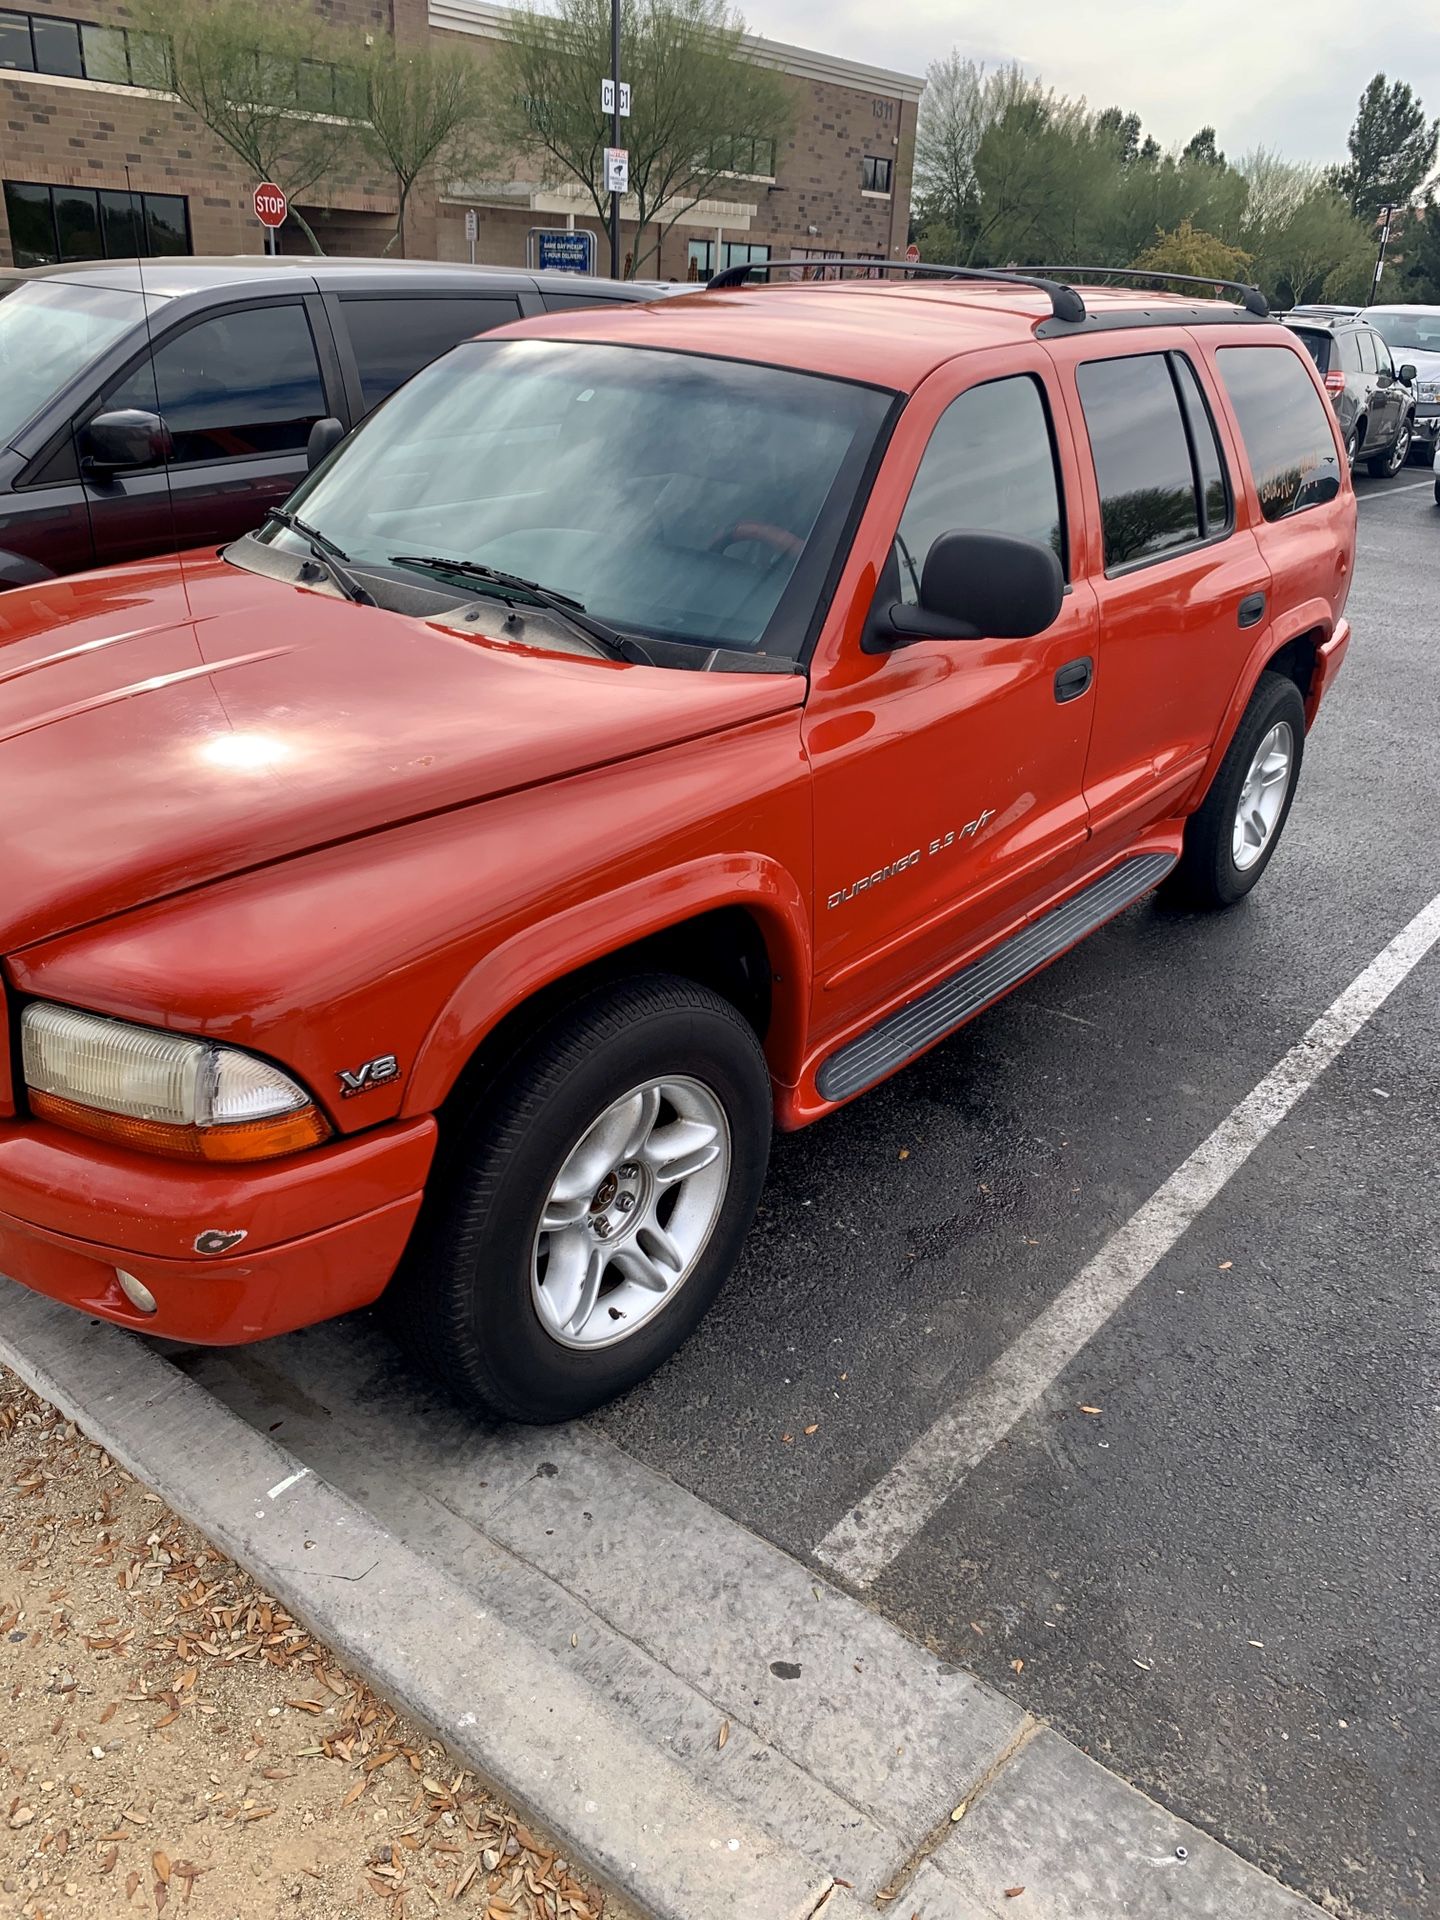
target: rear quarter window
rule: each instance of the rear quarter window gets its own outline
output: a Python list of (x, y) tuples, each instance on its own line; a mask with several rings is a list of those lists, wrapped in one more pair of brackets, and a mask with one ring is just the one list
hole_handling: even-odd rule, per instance
[(1324, 373), (1330, 364), (1331, 337), (1325, 333), (1313, 330), (1295, 328), (1294, 332), (1296, 337), (1306, 349), (1319, 370)]
[(1327, 477), (1340, 478), (1341, 468), (1327, 407), (1298, 356), (1285, 347), (1258, 346), (1222, 348), (1215, 354), (1218, 372), (1235, 412), (1265, 520), (1272, 521), (1321, 503), (1318, 488)]

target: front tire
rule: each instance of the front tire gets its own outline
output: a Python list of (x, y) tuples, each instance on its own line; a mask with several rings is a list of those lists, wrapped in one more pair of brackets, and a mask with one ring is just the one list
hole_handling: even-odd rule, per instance
[(635, 1385), (673, 1353), (696, 1327), (734, 1266), (758, 1204), (770, 1146), (771, 1092), (768, 1071), (756, 1034), (732, 1005), (710, 990), (674, 976), (653, 974), (597, 990), (560, 1013), (514, 1060), (469, 1126), (448, 1178), (432, 1198), (385, 1302), (391, 1323), (414, 1356), (458, 1398), (502, 1418), (542, 1424), (577, 1417)]
[(1202, 804), (1186, 825), (1182, 855), (1172, 877), (1172, 891), (1189, 904), (1207, 910), (1234, 905), (1256, 885), (1274, 854), (1294, 800), (1303, 755), (1305, 724), (1304, 704), (1295, 683), (1278, 673), (1264, 672)]
[(1409, 455), (1412, 433), (1411, 424), (1407, 421), (1400, 426), (1395, 443), (1387, 453), (1375, 456), (1366, 462), (1369, 473), (1373, 476), (1381, 478), (1393, 478), (1404, 468)]

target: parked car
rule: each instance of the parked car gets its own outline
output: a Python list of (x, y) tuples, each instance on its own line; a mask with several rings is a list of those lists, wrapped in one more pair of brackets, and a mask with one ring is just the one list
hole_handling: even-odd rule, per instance
[(143, 262), (83, 262), (0, 275), (0, 587), (203, 543), (221, 542), (259, 525), (266, 508), (283, 500), (304, 475), (308, 435), (322, 417), (352, 426), (413, 372), (461, 339), (524, 316), (657, 298), (667, 286), (463, 266), (303, 257), (212, 259), (176, 257)]
[(1440, 306), (1415, 305), (1374, 306), (1365, 310), (1363, 318), (1386, 341), (1394, 359), (1413, 365), (1416, 371), (1415, 405), (1411, 453), (1430, 465), (1440, 441)]
[(1397, 369), (1384, 337), (1365, 321), (1342, 310), (1316, 310), (1291, 309), (1284, 321), (1307, 348), (1321, 375), (1339, 421), (1350, 467), (1363, 463), (1376, 477), (1394, 477), (1406, 464), (1414, 430), (1416, 367), (1408, 361)]
[(695, 1328), (737, 1260), (762, 1188), (772, 1127), (802, 1127), (877, 1084), (1163, 881), (1203, 909), (1238, 902), (1267, 870), (1293, 804), (1307, 732), (1344, 658), (1356, 514), (1339, 429), (1310, 356), (1286, 328), (1221, 301), (1088, 289), (995, 273), (979, 281), (825, 282), (700, 292), (629, 315), (603, 311), (534, 318), (459, 347), (416, 376), (320, 465), (264, 530), (212, 551), (15, 590), (0, 608), (0, 826), (7, 854), (0, 931), (10, 1044), (0, 1048), (0, 1271), (93, 1315), (188, 1342), (250, 1341), (373, 1302), (450, 1388), (498, 1414), (543, 1422), (577, 1414), (642, 1379)]

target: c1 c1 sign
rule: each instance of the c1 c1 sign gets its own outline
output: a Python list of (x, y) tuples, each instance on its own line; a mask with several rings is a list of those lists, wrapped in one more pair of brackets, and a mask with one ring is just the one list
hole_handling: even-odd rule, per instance
[(286, 194), (272, 182), (262, 182), (255, 187), (253, 197), (254, 213), (261, 224), (268, 228), (277, 229), (283, 225), (288, 213), (288, 205)]

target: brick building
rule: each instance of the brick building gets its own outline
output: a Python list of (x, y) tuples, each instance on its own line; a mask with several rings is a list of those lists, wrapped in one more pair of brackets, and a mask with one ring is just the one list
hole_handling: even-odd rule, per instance
[[(24, 9), (0, 8), (0, 263), (31, 265), (51, 260), (156, 253), (259, 253), (263, 237), (250, 208), (250, 180), (207, 130), (166, 93), (136, 82), (155, 65), (122, 0), (31, 0)], [(646, 274), (685, 280), (746, 259), (897, 258), (906, 246), (919, 79), (751, 36), (750, 55), (784, 74), (795, 100), (791, 133), (776, 146), (737, 142), (720, 191), (682, 215), (666, 237), (660, 263), (645, 262)], [(537, 230), (593, 229), (598, 270), (609, 268), (601, 226), (583, 189), (530, 178), (535, 165), (518, 163), (501, 179), (421, 182), (407, 209), (407, 250), (412, 257), (469, 258), (466, 213), (475, 214), (477, 259), (498, 264), (536, 263)], [(320, 0), (326, 17), (342, 28), (412, 41), (428, 34), (466, 44), (483, 59), (504, 32), (505, 10), (490, 0)], [(356, 165), (305, 200), (301, 209), (328, 252), (378, 254), (394, 231), (396, 202), (392, 184)], [(285, 251), (306, 251), (305, 237), (292, 221), (280, 236)], [(343, 111), (343, 74), (333, 76), (335, 111)], [(622, 220), (622, 246), (629, 248), (634, 222)]]

